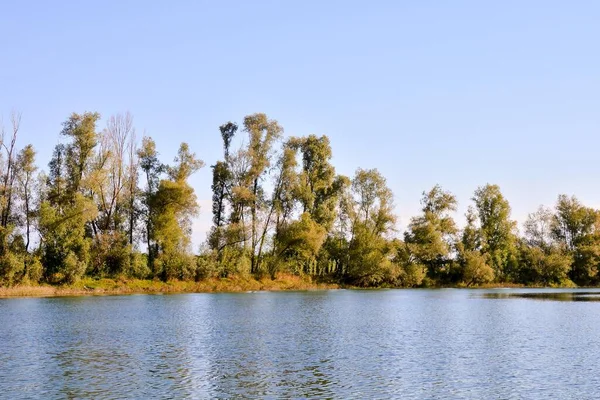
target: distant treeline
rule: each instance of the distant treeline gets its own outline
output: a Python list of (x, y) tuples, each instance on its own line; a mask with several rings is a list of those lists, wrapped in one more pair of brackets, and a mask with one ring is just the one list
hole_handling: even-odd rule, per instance
[(34, 146), (16, 148), (21, 116), (13, 113), (10, 127), (2, 130), (0, 176), (0, 284), (71, 283), (83, 277), (123, 277), (168, 280), (197, 280), (234, 275), (275, 276), (281, 272), (360, 286), (410, 287), (444, 285), (478, 285), (492, 282), (540, 285), (595, 285), (599, 283), (600, 249), (600, 211), (582, 205), (575, 197), (560, 195), (554, 208), (541, 207), (528, 217), (520, 236), (508, 203), (496, 185), (485, 185), (475, 190), (463, 230), (458, 228), (452, 216), (458, 204), (454, 195), (438, 186), (423, 193), (421, 213), (411, 219), (402, 237), (396, 232), (393, 195), (382, 175), (375, 169), (358, 169), (352, 178), (336, 174), (329, 139), (325, 136), (283, 137), (283, 127), (263, 114), (245, 116), (241, 129), (232, 121), (220, 126), (224, 156), (212, 166), (212, 205), (213, 225), (198, 255), (191, 250), (191, 220), (199, 211), (195, 194), (187, 179), (204, 165), (183, 142), (172, 165), (161, 162), (154, 141), (147, 136), (138, 141), (130, 114), (110, 116), (104, 129), (98, 130), (99, 113), (72, 114), (63, 124), (61, 134), (64, 139), (55, 148), (46, 173), (36, 167)]

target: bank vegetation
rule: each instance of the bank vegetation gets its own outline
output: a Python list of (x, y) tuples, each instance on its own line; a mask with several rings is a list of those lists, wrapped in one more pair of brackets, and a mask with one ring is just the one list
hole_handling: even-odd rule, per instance
[[(62, 124), (61, 138), (46, 169), (38, 167), (34, 145), (17, 146), (21, 117), (14, 113), (0, 138), (0, 285), (4, 294), (26, 289), (58, 294), (63, 290), (152, 292), (201, 291), (230, 290), (252, 290), (320, 287), (321, 283), (357, 287), (411, 287), (505, 285), (563, 286), (596, 285), (600, 282), (600, 211), (582, 204), (575, 196), (559, 195), (554, 205), (533, 210), (520, 230), (511, 216), (510, 204), (496, 184), (485, 184), (474, 190), (464, 226), (459, 227), (454, 220), (457, 207), (455, 195), (438, 185), (423, 191), (420, 213), (412, 217), (402, 235), (397, 229), (393, 194), (384, 176), (375, 168), (358, 168), (351, 178), (338, 174), (332, 162), (332, 150), (328, 136), (285, 137), (281, 124), (261, 113), (246, 116), (240, 125), (229, 121), (214, 131), (222, 138), (222, 156), (208, 169), (186, 143), (181, 143), (175, 160), (166, 164), (151, 137), (137, 137), (131, 114), (110, 116), (100, 129), (100, 114), (89, 112), (70, 115)], [(191, 247), (191, 223), (201, 210), (189, 178), (196, 173), (212, 173), (212, 208), (213, 226), (200, 250)], [(294, 277), (294, 284), (283, 284), (281, 277)], [(99, 288), (103, 283), (113, 288)]]

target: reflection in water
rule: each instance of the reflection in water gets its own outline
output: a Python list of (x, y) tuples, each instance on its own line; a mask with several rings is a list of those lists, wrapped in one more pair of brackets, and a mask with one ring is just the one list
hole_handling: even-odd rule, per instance
[(552, 292), (510, 292), (506, 293), (500, 292), (482, 293), (483, 298), (496, 299), (500, 299), (519, 298), (540, 300), (561, 301), (584, 301), (588, 302), (593, 301), (600, 301), (600, 292), (596, 291), (589, 292), (583, 291), (556, 291)]
[(489, 301), (498, 298), (547, 298), (548, 293), (560, 299), (594, 299), (600, 296), (600, 290), (402, 290), (358, 291), (342, 290), (318, 292), (139, 296), (84, 298), (0, 300), (0, 398), (14, 399), (231, 398), (476, 398), (600, 398), (600, 377), (595, 366), (600, 354), (600, 327), (595, 304), (527, 301)]

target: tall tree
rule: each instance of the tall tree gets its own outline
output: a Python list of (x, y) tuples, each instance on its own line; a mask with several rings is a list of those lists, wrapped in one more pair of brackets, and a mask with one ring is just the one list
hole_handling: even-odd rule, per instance
[(73, 282), (83, 275), (90, 261), (90, 248), (91, 240), (86, 233), (86, 227), (97, 217), (97, 207), (92, 200), (93, 191), (89, 181), (93, 154), (97, 141), (95, 124), (100, 115), (94, 113), (86, 113), (82, 115), (74, 114), (63, 124), (62, 134), (72, 140), (65, 145), (61, 144), (56, 146), (53, 157), (49, 165), (50, 169), (47, 181), (46, 194), (40, 206), (38, 226), (41, 238), (42, 256), (46, 278), (51, 282)]
[[(4, 127), (0, 127), (0, 144), (5, 153), (1, 171), (0, 198), (0, 226), (3, 232), (9, 230), (9, 224), (13, 223), (12, 219), (13, 215), (14, 195), (15, 195), (14, 186), (17, 174), (16, 167), (16, 163), (17, 151), (15, 145), (21, 122), (21, 115), (15, 112), (11, 113), (11, 131), (7, 138)], [(3, 242), (7, 239), (2, 239)]]
[(574, 196), (559, 195), (551, 226), (552, 236), (564, 251), (573, 257), (573, 262), (569, 277), (578, 284), (593, 285), (598, 281), (600, 266), (600, 212), (594, 209), (585, 206)]
[(202, 167), (204, 163), (191, 153), (187, 144), (182, 142), (173, 166), (167, 167), (168, 179), (161, 180), (156, 193), (152, 195), (150, 203), (154, 211), (152, 215), (153, 236), (158, 252), (153, 266), (154, 270), (163, 280), (178, 279), (190, 279), (194, 277), (195, 261), (190, 253), (191, 235), (191, 218), (197, 214), (198, 206), (194, 190), (187, 181), (190, 176)]
[(76, 193), (67, 206), (57, 207), (47, 201), (42, 202), (39, 213), (39, 230), (42, 244), (42, 261), (45, 268), (46, 277), (49, 282), (58, 283), (66, 282), (71, 283), (79, 279), (85, 272), (89, 262), (91, 239), (85, 236), (85, 225), (96, 217), (97, 211), (96, 205), (80, 193)]
[(35, 205), (35, 192), (34, 188), (35, 182), (35, 176), (37, 169), (35, 162), (36, 153), (32, 145), (28, 145), (20, 151), (17, 157), (17, 170), (19, 171), (17, 176), (19, 187), (19, 196), (21, 200), (22, 208), (22, 213), (24, 217), (25, 245), (25, 251), (28, 252), (31, 242), (32, 227), (34, 223), (36, 206)]
[(106, 129), (101, 133), (100, 138), (101, 149), (99, 153), (100, 162), (98, 168), (104, 172), (95, 187), (97, 194), (97, 202), (99, 206), (99, 215), (97, 226), (102, 232), (115, 231), (123, 231), (125, 220), (125, 194), (128, 177), (128, 145), (135, 132), (133, 125), (133, 117), (128, 113), (124, 115), (118, 114), (109, 118)]
[(359, 168), (352, 181), (350, 197), (345, 211), (351, 223), (350, 239), (348, 243), (348, 264), (346, 270), (346, 279), (356, 284), (363, 285), (376, 285), (391, 279), (391, 254), (393, 247), (388, 237), (395, 229), (396, 216), (393, 211), (393, 195), (387, 184), (385, 179), (376, 169), (364, 170)]
[(300, 152), (302, 157), (302, 168), (295, 194), (302, 206), (303, 212), (308, 212), (314, 221), (329, 230), (335, 218), (335, 208), (337, 196), (335, 181), (336, 177), (335, 169), (331, 163), (332, 153), (329, 138), (325, 136), (318, 137), (313, 134), (306, 137), (290, 139), (290, 146)]
[(511, 267), (515, 263), (516, 246), (516, 236), (515, 232), (516, 226), (516, 222), (510, 219), (511, 209), (509, 204), (502, 194), (498, 186), (489, 184), (478, 188), (475, 192), (473, 199), (479, 223), (479, 227), (481, 235), (481, 252), (489, 258), (490, 265), (501, 279), (510, 279)]
[(581, 204), (575, 196), (570, 197), (563, 194), (558, 197), (556, 205), (556, 212), (551, 224), (551, 230), (553, 237), (569, 251), (575, 250), (576, 246), (584, 237), (593, 233), (597, 230), (598, 212)]
[(0, 153), (2, 163), (0, 163), (0, 283), (11, 285), (21, 280), (24, 266), (23, 262), (20, 258), (23, 256), (23, 252), (19, 245), (20, 236), (16, 234), (15, 228), (19, 222), (19, 214), (15, 209), (15, 203), (17, 191), (15, 185), (16, 178), (18, 174), (16, 140), (20, 126), (21, 118), (20, 114), (13, 112), (11, 115), (11, 129), (9, 134), (5, 132), (4, 126), (0, 125), (0, 146), (3, 150), (4, 154)]
[(261, 234), (261, 223), (266, 222), (260, 220), (260, 212), (266, 208), (266, 204), (264, 194), (265, 192), (262, 184), (272, 162), (275, 142), (281, 137), (283, 130), (276, 120), (271, 120), (264, 114), (258, 113), (244, 117), (244, 130), (248, 135), (249, 140), (246, 155), (248, 159), (249, 167), (245, 175), (246, 190), (247, 196), (244, 196), (247, 200), (250, 216), (250, 230), (251, 272), (256, 272), (259, 270), (260, 262), (258, 255), (262, 250), (264, 240)]
[(79, 192), (91, 198), (92, 190), (86, 179), (91, 171), (91, 165), (94, 155), (94, 151), (98, 143), (99, 136), (96, 130), (96, 124), (100, 117), (98, 113), (85, 112), (84, 114), (73, 113), (68, 120), (63, 123), (63, 129), (60, 133), (72, 141), (66, 146), (66, 167), (68, 175), (67, 189), (73, 196), (75, 192)]
[(551, 209), (541, 206), (533, 213), (530, 213), (524, 224), (524, 237), (527, 245), (534, 247), (538, 247), (542, 249), (547, 249), (552, 247), (555, 241), (553, 235), (554, 214)]
[(451, 253), (455, 245), (457, 230), (456, 225), (450, 213), (456, 210), (457, 202), (455, 196), (436, 185), (428, 192), (424, 192), (421, 202), (422, 208), (422, 215), (411, 219), (405, 235), (405, 242), (416, 261), (427, 268), (430, 277), (437, 279), (448, 278), (452, 262)]
[(94, 238), (92, 250), (92, 263), (91, 267), (95, 275), (107, 274), (112, 275), (126, 274), (130, 271), (132, 246), (133, 241), (130, 223), (134, 210), (130, 210), (133, 193), (127, 191), (131, 188), (129, 173), (137, 175), (137, 171), (130, 171), (131, 167), (129, 157), (135, 157), (132, 147), (135, 131), (131, 114), (127, 113), (114, 115), (109, 118), (106, 128), (98, 136), (98, 144), (96, 154), (89, 173), (89, 187), (98, 208), (98, 216), (92, 223)]
[(136, 135), (135, 130), (131, 134), (127, 145), (128, 161), (127, 165), (126, 190), (125, 196), (127, 220), (128, 220), (127, 234), (130, 246), (134, 246), (134, 234), (136, 230), (136, 225), (139, 215), (138, 197), (139, 191), (138, 187), (139, 183), (139, 177), (138, 175), (139, 161), (137, 149)]
[(219, 255), (224, 245), (224, 240), (223, 226), (226, 222), (226, 199), (231, 195), (232, 177), (230, 166), (231, 161), (229, 152), (232, 139), (239, 128), (235, 123), (229, 122), (220, 126), (221, 137), (223, 141), (224, 155), (224, 161), (217, 161), (215, 165), (211, 166), (213, 173), (213, 179), (211, 188), (213, 193), (212, 200), (213, 226), (209, 235), (209, 244), (212, 249), (217, 251)]
[(157, 244), (154, 241), (154, 228), (153, 224), (155, 217), (155, 212), (153, 198), (157, 194), (161, 176), (166, 167), (159, 161), (155, 142), (149, 137), (143, 137), (141, 147), (138, 152), (139, 163), (145, 177), (146, 182), (146, 186), (143, 192), (143, 199), (142, 201), (143, 207), (145, 240), (148, 253), (148, 265), (152, 267), (158, 252)]

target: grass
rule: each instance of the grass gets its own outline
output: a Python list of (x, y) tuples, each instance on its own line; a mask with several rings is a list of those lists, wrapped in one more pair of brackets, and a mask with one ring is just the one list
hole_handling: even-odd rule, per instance
[[(352, 286), (344, 286), (334, 283), (326, 283), (314, 281), (309, 277), (303, 277), (287, 274), (279, 274), (275, 279), (265, 278), (258, 279), (248, 276), (233, 276), (226, 278), (211, 278), (197, 282), (189, 281), (176, 281), (164, 282), (156, 280), (144, 280), (123, 278), (111, 279), (103, 279), (85, 278), (71, 285), (18, 285), (10, 287), (0, 287), (0, 297), (44, 297), (67, 296), (100, 295), (134, 294), (203, 293), (230, 292), (265, 291), (280, 291), (336, 289), (341, 287), (359, 289)], [(540, 287), (545, 286), (531, 286), (520, 284), (502, 283), (488, 283), (468, 287), (464, 285), (444, 286), (437, 286), (432, 288), (450, 287), (472, 289), (513, 288)], [(576, 287), (571, 281), (555, 287)]]
[(153, 294), (162, 293), (201, 293), (224, 292), (240, 292), (265, 290), (269, 291), (302, 290), (335, 289), (339, 285), (315, 282), (309, 278), (281, 274), (274, 279), (267, 278), (257, 279), (252, 277), (236, 276), (225, 278), (211, 278), (197, 282), (183, 281), (177, 281), (163, 282), (155, 280), (119, 279), (99, 279), (85, 278), (71, 285), (20, 285), (9, 287), (0, 287), (0, 297), (42, 297), (65, 296), (98, 295), (132, 294), (145, 293)]

